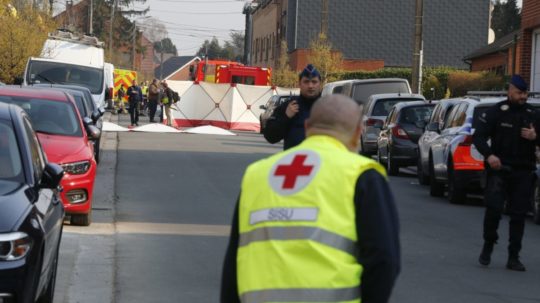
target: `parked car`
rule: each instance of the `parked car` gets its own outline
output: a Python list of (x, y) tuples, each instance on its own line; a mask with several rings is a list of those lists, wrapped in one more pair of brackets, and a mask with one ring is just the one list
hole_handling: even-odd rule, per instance
[(422, 134), (436, 104), (422, 101), (411, 101), (398, 103), (393, 107), (383, 125), (377, 141), (377, 158), (380, 163), (386, 164), (387, 171), (389, 175), (397, 175), (401, 166), (408, 166), (415, 165), (417, 160), (417, 147), (418, 140)]
[(425, 101), (425, 99), (422, 95), (416, 94), (406, 94), (394, 93), (392, 94), (376, 94), (369, 97), (367, 102), (363, 107), (363, 118), (362, 125), (363, 123), (360, 145), (360, 150), (362, 154), (369, 156), (376, 154), (377, 150), (377, 140), (379, 136), (380, 129), (393, 106), (399, 102), (416, 101)]
[[(102, 117), (104, 113), (104, 110), (97, 108), (95, 104), (92, 99), (92, 95), (89, 89), (85, 87), (73, 85), (49, 84), (36, 84), (32, 87), (36, 87), (48, 89), (52, 89), (64, 91), (71, 94), (74, 98), (77, 107), (83, 119), (86, 117), (90, 118), (93, 124), (100, 130), (100, 135), (103, 127), (103, 121)], [(94, 145), (94, 154), (96, 162), (99, 163), (100, 157), (100, 145), (101, 135), (97, 140), (91, 141)]]
[(64, 215), (64, 209), (60, 200), (58, 187), (64, 173), (59, 165), (48, 162), (28, 116), (20, 107), (0, 102), (0, 302), (32, 302), (53, 303), (57, 268)]
[(392, 93), (411, 94), (411, 90), (408, 82), (406, 79), (396, 78), (380, 78), (376, 79), (352, 80), (346, 80), (343, 84), (342, 94), (350, 97), (359, 103), (365, 105), (371, 95), (377, 94)]
[(292, 95), (274, 95), (269, 99), (265, 105), (260, 105), (260, 109), (266, 110), (260, 115), (260, 132), (262, 133), (266, 124), (266, 123), (271, 116), (275, 108), (284, 103), (289, 101), (291, 99)]
[[(435, 196), (443, 196), (447, 186), (449, 202), (457, 204), (464, 203), (468, 193), (483, 192), (485, 176), (484, 171), (484, 158), (472, 143), (476, 118), (495, 104), (504, 100), (504, 97), (471, 98), (467, 97), (454, 106), (441, 129), (432, 128), (433, 131), (440, 131), (440, 136), (431, 143), (429, 155), (430, 195)], [(527, 102), (540, 109), (540, 100), (531, 100)]]
[(342, 94), (343, 90), (344, 84), (350, 82), (350, 80), (344, 80), (340, 81), (337, 81), (328, 83), (324, 85), (321, 95), (322, 97), (334, 94)]
[(30, 88), (2, 87), (0, 91), (0, 102), (17, 104), (28, 113), (47, 156), (52, 162), (60, 164), (66, 173), (61, 183), (63, 190), (61, 194), (62, 201), (72, 224), (86, 226), (90, 224), (91, 218), (93, 190), (97, 164), (94, 158), (93, 145), (91, 141), (99, 138), (100, 132), (91, 122), (89, 118), (82, 119), (76, 107), (72, 96), (64, 92), (59, 91)]
[(443, 128), (445, 121), (452, 109), (462, 99), (448, 99), (440, 100), (435, 107), (427, 126), (423, 134), (418, 141), (418, 149), (417, 174), (418, 179), (420, 184), (425, 185), (429, 185), (429, 153), (431, 145), (435, 139), (437, 139), (440, 135), (439, 130)]

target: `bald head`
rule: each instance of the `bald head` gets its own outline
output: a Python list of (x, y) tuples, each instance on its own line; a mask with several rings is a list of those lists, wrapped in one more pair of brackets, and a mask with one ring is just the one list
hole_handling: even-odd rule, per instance
[(361, 107), (352, 99), (343, 95), (336, 94), (323, 97), (313, 104), (310, 115), (305, 124), (307, 136), (318, 135), (329, 135), (339, 140), (351, 149), (357, 149), (358, 141), (360, 133)]

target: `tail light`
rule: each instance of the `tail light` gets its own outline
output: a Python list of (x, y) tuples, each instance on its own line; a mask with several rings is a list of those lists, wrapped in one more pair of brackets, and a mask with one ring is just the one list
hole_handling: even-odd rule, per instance
[(397, 138), (404, 139), (409, 139), (409, 137), (406, 131), (399, 126), (396, 125), (396, 126), (392, 128), (392, 135)]
[(383, 121), (378, 119), (369, 118), (366, 122), (366, 126), (373, 126), (378, 123), (383, 123)]
[(471, 146), (473, 143), (473, 137), (471, 135), (467, 135), (466, 137), (465, 135), (463, 142), (462, 142), (457, 145), (462, 146)]

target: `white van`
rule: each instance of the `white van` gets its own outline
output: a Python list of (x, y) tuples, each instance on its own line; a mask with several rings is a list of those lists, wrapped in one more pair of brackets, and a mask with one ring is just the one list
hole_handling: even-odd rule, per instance
[(106, 90), (105, 97), (105, 101), (106, 105), (109, 109), (113, 107), (114, 93), (114, 65), (106, 62), (104, 65), (105, 88)]
[(106, 87), (105, 82), (103, 42), (99, 42), (97, 38), (88, 36), (77, 36), (69, 32), (61, 31), (57, 31), (55, 34), (50, 34), (44, 45), (40, 57), (32, 57), (28, 60), (23, 81), (24, 85), (31, 85), (37, 83), (47, 83), (77, 85), (86, 87), (91, 91), (94, 102), (98, 108), (104, 109), (105, 105), (105, 93)]

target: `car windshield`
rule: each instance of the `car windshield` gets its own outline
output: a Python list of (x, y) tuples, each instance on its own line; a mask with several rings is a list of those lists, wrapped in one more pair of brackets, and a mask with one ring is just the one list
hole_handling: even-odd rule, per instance
[(0, 96), (0, 102), (5, 102), (18, 105), (24, 109), (29, 115), (36, 132), (38, 132), (55, 135), (72, 136), (81, 137), (83, 133), (74, 107), (69, 103), (65, 102), (31, 98), (26, 97)]
[(400, 115), (399, 121), (402, 123), (416, 124), (417, 122), (424, 121), (426, 122), (429, 121), (432, 112), (434, 108), (434, 104), (428, 104), (421, 106), (407, 107), (403, 109)]
[(30, 61), (27, 77), (26, 81), (31, 84), (39, 83), (68, 84), (79, 85), (88, 88), (92, 94), (100, 94), (103, 89), (103, 69), (82, 66), (56, 62), (42, 61)]
[(358, 83), (354, 84), (353, 91), (353, 99), (358, 102), (366, 102), (370, 96), (375, 94), (394, 93), (410, 93), (407, 83), (399, 81), (400, 82), (376, 82)]
[(20, 183), (24, 182), (23, 167), (18, 144), (13, 127), (10, 121), (0, 120), (0, 180), (14, 181)]
[(398, 99), (384, 99), (378, 100), (375, 104), (371, 115), (374, 116), (387, 116), (394, 105), (400, 102), (411, 101), (422, 100), (424, 99), (412, 98), (400, 98)]

